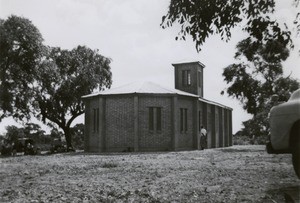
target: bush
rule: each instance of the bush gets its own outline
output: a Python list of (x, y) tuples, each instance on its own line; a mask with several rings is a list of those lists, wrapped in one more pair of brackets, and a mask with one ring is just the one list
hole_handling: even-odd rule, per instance
[(264, 145), (266, 144), (268, 140), (267, 136), (261, 136), (255, 137), (249, 138), (251, 137), (244, 135), (240, 135), (242, 134), (238, 133), (233, 136), (233, 145)]
[(233, 145), (247, 145), (251, 144), (251, 139), (249, 137), (245, 136), (238, 136), (234, 135), (233, 138)]

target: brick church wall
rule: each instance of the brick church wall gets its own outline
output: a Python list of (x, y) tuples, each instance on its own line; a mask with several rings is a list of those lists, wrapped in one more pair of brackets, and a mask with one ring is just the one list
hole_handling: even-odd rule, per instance
[[(150, 151), (161, 150), (163, 151), (171, 149), (171, 135), (172, 131), (171, 127), (172, 123), (171, 103), (172, 102), (171, 97), (167, 96), (148, 96), (139, 96), (138, 102), (139, 104), (139, 112), (138, 110), (139, 120), (138, 124), (139, 128), (138, 136), (139, 150), (142, 151)], [(161, 131), (154, 131), (149, 130), (149, 107), (161, 107)]]
[(86, 151), (95, 152), (97, 152), (99, 149), (99, 144), (98, 146), (99, 140), (99, 134), (96, 132), (94, 132), (92, 123), (93, 121), (93, 109), (98, 108), (99, 108), (99, 102), (98, 98), (96, 99), (93, 98), (86, 101), (85, 106), (86, 104), (85, 119), (85, 145)]
[(125, 96), (120, 95), (118, 96), (114, 96), (106, 97), (106, 111), (105, 116), (106, 120), (105, 124), (106, 132), (105, 131), (106, 139), (106, 151), (120, 151), (127, 150), (134, 147), (134, 107), (133, 96), (129, 95)]
[[(194, 94), (200, 97), (184, 96), (179, 94), (149, 93), (133, 93), (129, 90), (130, 94), (104, 94), (97, 96), (85, 97), (85, 151), (94, 152), (117, 151), (131, 150), (132, 151), (154, 151), (177, 150), (186, 150), (199, 149), (199, 144), (200, 126), (203, 125), (207, 130), (207, 142), (208, 148), (232, 146), (232, 110), (222, 105), (203, 99), (203, 70), (205, 66), (199, 62), (189, 62), (185, 63), (172, 64), (175, 69), (175, 88), (179, 90)], [(187, 112), (187, 130), (182, 130), (181, 121), (181, 112)], [(157, 112), (161, 112), (161, 130), (152, 127), (157, 120)], [(151, 106), (152, 117), (151, 130), (149, 127), (149, 110)], [(184, 128), (186, 124), (184, 121)]]
[[(178, 143), (177, 148), (180, 149), (193, 149), (193, 141), (195, 133), (194, 131), (193, 112), (194, 109), (193, 108), (195, 98), (182, 97), (178, 97), (178, 106), (176, 115), (178, 119), (177, 118), (178, 134)], [(180, 108), (188, 109), (187, 110), (187, 132), (180, 132)]]

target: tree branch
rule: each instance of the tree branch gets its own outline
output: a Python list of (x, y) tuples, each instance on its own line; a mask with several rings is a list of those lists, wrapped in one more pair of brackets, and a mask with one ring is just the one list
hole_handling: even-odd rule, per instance
[(84, 113), (84, 111), (81, 111), (72, 116), (70, 120), (68, 121), (66, 126), (70, 126), (71, 124), (75, 119), (76, 118), (80, 115)]

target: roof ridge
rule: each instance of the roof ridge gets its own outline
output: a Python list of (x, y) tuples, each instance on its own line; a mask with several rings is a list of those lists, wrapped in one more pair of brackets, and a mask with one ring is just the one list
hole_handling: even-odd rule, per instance
[(134, 92), (137, 93), (141, 91), (143, 86), (144, 86), (146, 82), (150, 82), (148, 81), (138, 81), (135, 83), (140, 83), (138, 90), (139, 91)]
[(200, 96), (191, 93), (168, 87), (166, 87), (160, 84), (156, 83), (152, 81), (136, 81), (121, 86), (110, 89), (105, 90), (100, 92), (88, 95), (84, 95), (83, 98), (87, 98), (88, 97), (101, 95), (120, 94), (124, 94), (141, 93), (145, 93), (156, 94), (154, 93), (161, 94), (175, 94), (187, 96), (198, 97)]

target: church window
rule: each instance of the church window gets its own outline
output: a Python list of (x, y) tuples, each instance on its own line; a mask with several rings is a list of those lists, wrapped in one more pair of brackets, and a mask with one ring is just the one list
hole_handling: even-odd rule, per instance
[(191, 84), (191, 74), (190, 70), (183, 70), (182, 73), (182, 82), (183, 86), (190, 86)]
[(94, 108), (93, 111), (93, 132), (99, 132), (99, 108)]
[(149, 107), (149, 130), (152, 131), (161, 131), (162, 129), (162, 108), (160, 107)]
[(201, 87), (201, 73), (202, 72), (198, 71), (198, 86)]
[(187, 109), (185, 108), (180, 108), (180, 130), (182, 133), (186, 133), (187, 131), (187, 127), (188, 123), (187, 118)]

